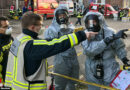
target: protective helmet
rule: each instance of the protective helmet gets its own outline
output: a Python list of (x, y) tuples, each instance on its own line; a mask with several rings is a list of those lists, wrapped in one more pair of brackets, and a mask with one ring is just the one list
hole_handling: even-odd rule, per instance
[(100, 30), (100, 26), (98, 16), (96, 15), (90, 14), (92, 15), (88, 15), (85, 20), (85, 26), (87, 30), (88, 28), (88, 31), (99, 32)]
[[(62, 24), (67, 24), (69, 19), (68, 12), (66, 9), (60, 9), (56, 11), (56, 15), (55, 13), (57, 23), (61, 25)], [(59, 18), (60, 13), (61, 14), (64, 14), (65, 16), (66, 17)]]

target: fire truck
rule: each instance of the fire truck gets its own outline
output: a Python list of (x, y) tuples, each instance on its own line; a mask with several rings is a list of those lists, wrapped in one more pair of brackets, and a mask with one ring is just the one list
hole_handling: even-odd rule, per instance
[(69, 0), (67, 1), (60, 1), (59, 4), (60, 6), (64, 6), (67, 7), (70, 17), (71, 16), (75, 15), (74, 14), (74, 6), (73, 1)]
[(96, 12), (101, 12), (104, 16), (113, 18), (117, 18), (118, 16), (118, 11), (117, 11), (109, 4), (104, 4), (104, 5), (97, 3), (90, 3), (89, 7), (89, 11)]
[(25, 0), (25, 6), (27, 7), (31, 6), (33, 12), (39, 14), (41, 14), (43, 17), (45, 21), (47, 18), (54, 17), (54, 11), (58, 6), (58, 4), (56, 0)]

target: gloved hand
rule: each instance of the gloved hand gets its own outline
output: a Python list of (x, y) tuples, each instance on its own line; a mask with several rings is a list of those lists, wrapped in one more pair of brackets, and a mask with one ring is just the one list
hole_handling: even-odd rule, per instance
[(121, 30), (115, 34), (114, 33), (114, 37), (113, 35), (114, 39), (117, 39), (121, 38), (125, 39), (127, 36), (125, 32), (129, 30), (128, 29), (125, 29)]
[(122, 59), (121, 59), (124, 65), (130, 66), (130, 62), (129, 64), (130, 60), (127, 59), (129, 58), (125, 57)]
[(104, 40), (104, 41), (107, 45), (117, 39), (121, 38), (125, 39), (127, 36), (124, 32), (129, 30), (127, 29), (123, 29), (125, 30), (121, 30), (115, 34), (112, 35), (114, 36), (106, 37)]

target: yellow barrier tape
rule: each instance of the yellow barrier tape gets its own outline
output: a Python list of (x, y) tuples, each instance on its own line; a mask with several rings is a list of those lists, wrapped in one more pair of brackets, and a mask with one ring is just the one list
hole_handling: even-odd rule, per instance
[(115, 90), (120, 90), (118, 89), (117, 89), (107, 86), (102, 85), (89, 82), (77, 79), (70, 77), (60, 74), (51, 72), (48, 72), (48, 73), (53, 75), (62, 77), (68, 79), (79, 82), (85, 84), (91, 85), (99, 87), (106, 89)]
[(121, 68), (119, 69), (124, 70), (130, 70), (130, 66), (123, 66), (125, 65), (119, 67)]

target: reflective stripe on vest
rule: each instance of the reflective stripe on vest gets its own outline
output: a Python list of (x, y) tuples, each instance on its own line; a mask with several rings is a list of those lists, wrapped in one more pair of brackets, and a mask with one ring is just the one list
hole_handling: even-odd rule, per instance
[[(12, 43), (12, 39), (9, 44), (5, 45), (2, 47), (2, 51), (4, 51), (10, 48), (10, 47)], [(3, 58), (3, 54), (4, 56), (3, 52), (0, 52), (0, 62), (2, 62)]]
[(4, 50), (9, 49), (12, 43), (12, 39), (9, 44), (5, 45), (2, 47), (3, 51), (6, 51)]
[[(17, 80), (18, 78), (18, 74), (17, 76), (18, 72), (17, 73), (18, 69), (17, 71), (18, 65), (18, 57), (14, 56), (13, 55), (13, 59), (12, 63), (10, 64), (14, 63), (13, 64), (14, 67), (12, 69), (14, 70), (12, 72), (6, 71), (6, 76), (5, 85), (8, 86), (12, 87), (13, 89), (14, 90), (16, 89), (17, 90), (17, 89), (22, 90), (28, 90), (29, 86), (30, 88), (30, 90), (46, 90), (47, 86), (45, 82), (40, 82), (28, 84), (30, 83), (24, 78), (26, 80), (22, 80), (22, 82), (21, 82)], [(24, 42), (24, 44), (28, 41), (33, 39), (29, 36), (24, 36), (18, 40), (21, 42), (20, 45), (23, 44)], [(18, 47), (20, 50), (20, 46)], [(12, 59), (11, 57), (10, 61)], [(9, 69), (10, 68), (6, 69), (9, 70)]]
[(72, 47), (77, 44), (78, 44), (78, 40), (74, 32), (73, 34), (65, 35), (61, 37), (58, 39), (53, 39), (52, 41), (40, 40), (34, 40), (33, 45), (54, 45), (55, 43), (59, 43), (63, 41), (63, 40), (67, 40), (69, 36), (71, 47)]
[(77, 17), (77, 18), (81, 18), (82, 17), (80, 13), (79, 13)]

